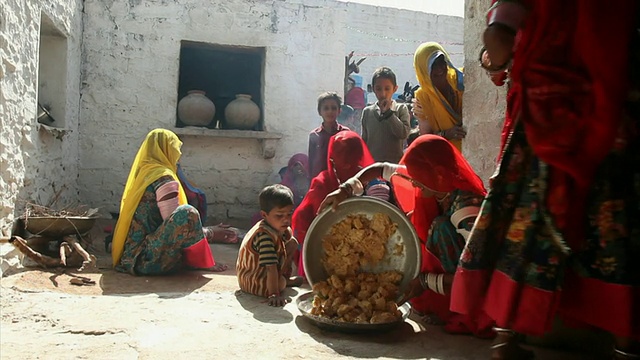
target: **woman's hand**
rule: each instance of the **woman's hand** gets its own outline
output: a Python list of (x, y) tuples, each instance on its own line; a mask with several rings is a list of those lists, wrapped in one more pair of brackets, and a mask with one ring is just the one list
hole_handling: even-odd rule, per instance
[(273, 294), (275, 295), (271, 295), (268, 299), (268, 305), (270, 306), (279, 307), (283, 307), (288, 302), (286, 298), (284, 296)]
[(324, 209), (330, 206), (334, 212), (340, 203), (348, 198), (348, 192), (342, 188), (338, 188), (338, 189), (330, 193), (326, 197), (320, 205), (319, 209), (316, 215), (320, 213)]
[(422, 286), (422, 284), (419, 278), (420, 275), (414, 279), (410, 282), (407, 290), (403, 296), (403, 298), (399, 301), (397, 305), (400, 306), (409, 300), (413, 298), (421, 295), (425, 290)]
[(426, 118), (422, 106), (417, 98), (412, 99), (412, 115), (420, 120), (426, 120)]
[(460, 140), (466, 137), (467, 132), (465, 128), (461, 126), (455, 126), (451, 128), (444, 131), (444, 136), (446, 139), (453, 140)]
[[(487, 59), (482, 55), (482, 60), (485, 67), (494, 68), (500, 68), (507, 64), (512, 58), (515, 41), (515, 34), (513, 30), (501, 24), (493, 24), (486, 29), (483, 35), (483, 39), (486, 50)], [(486, 59), (490, 63), (485, 63)]]

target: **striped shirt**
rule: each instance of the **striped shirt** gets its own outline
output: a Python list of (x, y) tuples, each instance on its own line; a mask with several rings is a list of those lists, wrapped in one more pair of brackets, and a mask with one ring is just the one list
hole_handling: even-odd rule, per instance
[(253, 228), (248, 232), (244, 238), (239, 251), (236, 266), (236, 271), (240, 288), (245, 292), (264, 297), (268, 297), (267, 280), (267, 271), (266, 266), (271, 265), (276, 265), (281, 276), (286, 256), (284, 235), (281, 235), (263, 220), (255, 224)]

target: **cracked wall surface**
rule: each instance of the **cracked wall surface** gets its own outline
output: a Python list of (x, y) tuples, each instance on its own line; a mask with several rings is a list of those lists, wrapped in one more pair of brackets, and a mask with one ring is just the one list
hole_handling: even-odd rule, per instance
[[(53, 199), (56, 193), (60, 194), (54, 206), (76, 206), (79, 199), (77, 194), (78, 162), (78, 112), (80, 76), (80, 59), (82, 27), (82, 0), (3, 0), (0, 15), (0, 226), (0, 238), (10, 235), (14, 218), (21, 215), (27, 201), (47, 206)], [(62, 88), (66, 95), (64, 106), (63, 132), (48, 131), (36, 122), (38, 90), (38, 71), (39, 61), (48, 61), (39, 57), (40, 26), (42, 13), (47, 17), (58, 32), (67, 39), (67, 62), (58, 66), (66, 67), (68, 74)], [(16, 263), (15, 252), (12, 245), (0, 243), (0, 273)]]

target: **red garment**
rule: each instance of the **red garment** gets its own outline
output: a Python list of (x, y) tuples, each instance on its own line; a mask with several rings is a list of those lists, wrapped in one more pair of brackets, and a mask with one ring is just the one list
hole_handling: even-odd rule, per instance
[(216, 264), (212, 254), (209, 244), (206, 238), (204, 238), (195, 244), (183, 249), (183, 260), (184, 264), (193, 268), (200, 269), (204, 269), (212, 267)]
[[(409, 176), (431, 189), (440, 192), (450, 192), (457, 189), (474, 193), (485, 196), (486, 192), (482, 181), (462, 155), (451, 143), (439, 136), (428, 134), (418, 137), (407, 149), (399, 164), (405, 165)], [(399, 177), (393, 177), (392, 181), (396, 198), (405, 213), (413, 210), (412, 221), (421, 240), (426, 241), (428, 231), (434, 218), (439, 215), (440, 211), (435, 197), (426, 198), (408, 182)]]
[(366, 100), (365, 102), (366, 97), (365, 92), (362, 88), (358, 87), (354, 87), (345, 95), (345, 105), (349, 105), (355, 109), (364, 109), (366, 106)]
[[(440, 136), (427, 134), (419, 137), (409, 146), (400, 163), (406, 166), (408, 175), (430, 189), (440, 192), (450, 192), (454, 190), (468, 191), (482, 196), (486, 194), (482, 181), (454, 145)], [(435, 218), (440, 215), (440, 208), (435, 197), (423, 197), (421, 191), (414, 189), (413, 185), (400, 177), (394, 176), (392, 182), (396, 198), (405, 212), (413, 210), (413, 214), (411, 219), (421, 241), (422, 258), (421, 273), (445, 273), (438, 258), (426, 249), (426, 242), (431, 225)], [(452, 333), (472, 332), (480, 336), (491, 336), (486, 330), (490, 328), (492, 321), (482, 312), (469, 316), (452, 313), (449, 309), (450, 295), (440, 295), (430, 290), (426, 290), (422, 295), (411, 300), (412, 306), (419, 312), (436, 314), (439, 318), (447, 323), (444, 329)]]
[(335, 128), (331, 129), (331, 131), (327, 131), (322, 125), (313, 130), (309, 135), (308, 151), (309, 163), (309, 173), (311, 178), (316, 177), (321, 171), (326, 170), (328, 146), (331, 137), (337, 133), (343, 131), (351, 130), (349, 128), (338, 123), (337, 123)]
[[(330, 138), (328, 150), (327, 170), (323, 171), (312, 180), (309, 191), (300, 205), (293, 214), (292, 225), (294, 235), (303, 249), (306, 233), (311, 223), (315, 218), (321, 203), (329, 193), (337, 189), (340, 183), (352, 177), (361, 169), (374, 163), (373, 158), (361, 137), (353, 131), (342, 131)], [(300, 276), (305, 276), (302, 258), (300, 257), (298, 268)]]
[[(628, 65), (630, 37), (634, 31), (637, 1), (623, 0), (607, 3), (605, 7), (601, 2), (577, 0), (525, 0), (524, 4), (530, 12), (520, 32), (517, 47), (514, 54), (503, 142), (519, 120), (523, 123), (527, 139), (537, 157), (549, 166), (549, 193), (546, 197), (546, 206), (570, 249), (579, 250), (585, 242), (586, 199), (596, 170), (611, 150), (622, 116), (623, 105), (628, 93), (629, 69)], [(536, 334), (549, 329), (552, 318), (540, 319), (538, 309), (544, 304), (554, 307), (576, 319), (582, 318), (592, 324), (621, 336), (640, 336), (629, 328), (624, 329), (602, 317), (598, 309), (609, 309), (613, 306), (623, 312), (632, 309), (630, 300), (638, 296), (630, 294), (622, 295), (625, 287), (567, 274), (563, 291), (551, 292), (531, 287), (524, 287), (499, 272), (459, 270), (454, 283), (461, 286), (453, 291), (460, 299), (454, 299), (458, 310), (471, 310), (480, 303), (496, 319), (498, 326), (516, 329), (535, 329)], [(617, 307), (611, 298), (619, 299)], [(504, 303), (513, 299), (519, 299), (514, 303)]]

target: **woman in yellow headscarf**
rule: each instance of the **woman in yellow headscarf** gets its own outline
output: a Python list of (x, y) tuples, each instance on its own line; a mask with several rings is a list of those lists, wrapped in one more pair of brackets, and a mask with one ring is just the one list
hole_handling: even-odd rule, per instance
[(112, 258), (114, 267), (119, 271), (140, 275), (156, 275), (174, 272), (184, 267), (193, 268), (206, 268), (216, 271), (221, 271), (227, 268), (222, 265), (216, 265), (202, 227), (199, 212), (192, 206), (187, 204), (187, 198), (176, 173), (182, 143), (173, 132), (163, 129), (155, 129), (150, 132), (142, 144), (132, 165), (122, 198), (119, 217), (114, 232), (112, 247)]
[(427, 42), (420, 45), (417, 49), (414, 56), (414, 66), (420, 87), (415, 94), (413, 110), (415, 116), (419, 119), (420, 133), (424, 134), (429, 133), (439, 135), (447, 139), (457, 148), (461, 150), (462, 139), (466, 136), (466, 131), (462, 126), (462, 97), (464, 89), (462, 71), (453, 66), (447, 53), (441, 45), (435, 42)]

